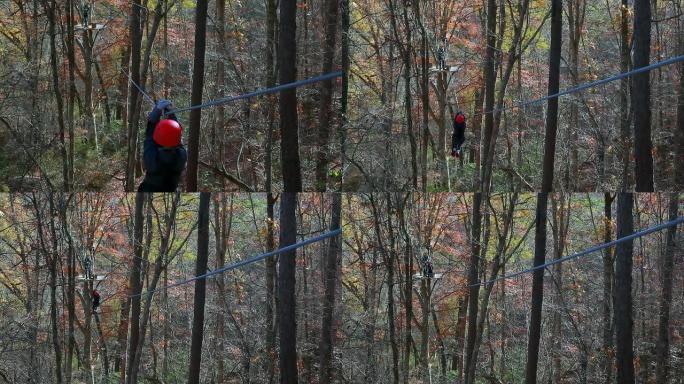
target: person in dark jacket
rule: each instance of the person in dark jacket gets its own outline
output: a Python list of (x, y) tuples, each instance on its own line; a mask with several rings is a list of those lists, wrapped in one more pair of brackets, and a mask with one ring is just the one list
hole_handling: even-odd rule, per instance
[(145, 177), (138, 190), (140, 192), (173, 192), (177, 189), (181, 174), (185, 167), (187, 160), (187, 152), (182, 142), (182, 128), (174, 114), (167, 114), (165, 119), (161, 119), (163, 114), (171, 110), (171, 102), (167, 100), (159, 100), (148, 116), (143, 156), (145, 172)]
[(98, 291), (97, 290), (93, 290), (92, 293), (92, 306), (93, 312), (97, 312), (96, 311), (100, 304), (100, 295)]
[(452, 157), (460, 157), (461, 153), (461, 147), (465, 140), (465, 130), (466, 128), (465, 115), (460, 111), (455, 114), (454, 119), (453, 127), (452, 144)]

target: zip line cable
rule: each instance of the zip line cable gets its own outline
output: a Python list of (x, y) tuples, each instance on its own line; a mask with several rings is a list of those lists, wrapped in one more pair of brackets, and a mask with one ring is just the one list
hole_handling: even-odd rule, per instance
[(198, 276), (178, 282), (141, 293), (127, 296), (129, 298), (147, 295), (151, 294), (157, 291), (168, 289), (189, 283), (198, 280), (203, 279), (251, 264), (284, 252), (290, 251), (319, 241), (339, 235), (342, 231), (341, 229), (337, 229), (318, 236), (268, 252), (246, 259), (237, 262)]
[(575, 259), (600, 250), (655, 232), (662, 230), (666, 228), (684, 223), (684, 215), (674, 220), (663, 223), (646, 229), (621, 238), (597, 245), (580, 252), (551, 261), (544, 264), (503, 276), (487, 281), (469, 285), (467, 287), (473, 287), (487, 285), (502, 280), (518, 276), (570, 260)]
[[(684, 62), (684, 55), (680, 55), (658, 62), (626, 72), (596, 81), (583, 84), (549, 95), (536, 99), (524, 101), (507, 106), (475, 114), (472, 116), (479, 116), (491, 113), (500, 112), (516, 108), (523, 108), (532, 105), (538, 104), (551, 99), (582, 91), (591, 88), (635, 75), (680, 62)], [(213, 100), (206, 103), (188, 107), (174, 109), (163, 113), (165, 115), (172, 114), (224, 104), (244, 99), (251, 98), (262, 95), (271, 94), (298, 87), (343, 76), (344, 74), (341, 70), (316, 77), (293, 82), (269, 88), (260, 89), (250, 93)], [(153, 100), (140, 86), (133, 82), (129, 74), (128, 79), (150, 103), (155, 104)]]
[[(282, 91), (336, 78), (344, 75), (343, 71), (337, 71), (315, 77), (281, 85), (269, 88), (259, 89), (250, 93), (213, 100), (206, 103), (188, 107), (174, 109), (170, 111), (166, 111), (161, 115), (165, 116), (171, 114), (209, 107), (228, 103), (244, 99), (251, 98), (262, 95), (277, 93)], [(130, 74), (128, 74), (121, 69), (122, 73), (127, 76), (130, 83), (154, 106), (156, 104), (152, 97), (140, 86), (132, 80)]]
[(337, 71), (316, 77), (285, 84), (269, 88), (260, 89), (246, 94), (218, 99), (206, 103), (188, 107), (175, 109), (164, 113), (163, 115), (174, 114), (181, 112), (209, 107), (258, 96), (268, 94), (277, 93), (284, 90), (295, 88), (302, 86), (343, 76), (343, 71)]
[(147, 93), (137, 84), (133, 81), (129, 72), (128, 74), (122, 69), (121, 68), (121, 72), (128, 77), (129, 82), (137, 88), (137, 89), (144, 97), (147, 101), (148, 100), (154, 107), (156, 104), (152, 97)]
[(541, 103), (550, 99), (556, 98), (588, 89), (594, 87), (625, 78), (629, 77), (633, 75), (645, 72), (665, 66), (684, 61), (684, 55), (674, 57), (626, 72), (622, 73), (606, 78), (592, 82), (579, 85), (575, 87), (564, 90), (557, 93), (533, 100), (519, 102), (507, 107), (496, 108), (492, 110), (472, 115), (474, 116), (481, 116), (490, 113), (500, 112), (518, 107), (519, 108)]

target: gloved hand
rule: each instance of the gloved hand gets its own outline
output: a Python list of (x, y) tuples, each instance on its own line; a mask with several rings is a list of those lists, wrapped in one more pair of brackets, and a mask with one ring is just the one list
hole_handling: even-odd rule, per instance
[(154, 124), (158, 123), (161, 117), (162, 113), (171, 109), (172, 104), (171, 101), (162, 99), (157, 102), (155, 106), (149, 114), (147, 119)]

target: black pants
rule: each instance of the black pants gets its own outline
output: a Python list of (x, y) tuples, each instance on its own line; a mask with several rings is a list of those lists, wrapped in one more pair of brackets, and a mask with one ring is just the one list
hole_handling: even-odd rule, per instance
[(177, 188), (177, 186), (173, 185), (159, 186), (151, 184), (148, 182), (144, 180), (140, 185), (138, 189), (138, 192), (175, 192)]

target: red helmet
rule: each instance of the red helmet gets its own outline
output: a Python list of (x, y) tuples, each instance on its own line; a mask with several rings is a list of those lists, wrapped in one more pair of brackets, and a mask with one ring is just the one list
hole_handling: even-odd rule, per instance
[(153, 140), (159, 145), (163, 147), (173, 147), (178, 146), (181, 142), (182, 132), (182, 128), (180, 124), (176, 121), (171, 119), (164, 119), (159, 121), (156, 126), (153, 135)]
[(456, 115), (455, 119), (456, 123), (460, 124), (464, 123), (465, 119), (464, 115), (460, 113)]
[(100, 295), (98, 291), (97, 290), (93, 290), (92, 295), (95, 297), (99, 297)]

